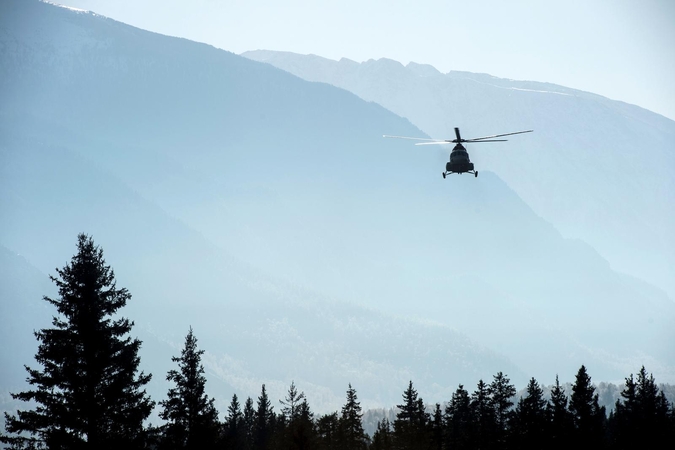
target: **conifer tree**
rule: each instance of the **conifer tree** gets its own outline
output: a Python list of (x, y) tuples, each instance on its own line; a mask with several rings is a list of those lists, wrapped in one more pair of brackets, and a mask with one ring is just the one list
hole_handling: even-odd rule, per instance
[(245, 402), (243, 412), (243, 422), (244, 448), (249, 450), (254, 448), (254, 439), (256, 424), (256, 411), (254, 408), (253, 400), (248, 396)]
[(310, 409), (304, 393), (298, 391), (293, 381), (285, 399), (279, 401), (283, 406), (278, 424), (276, 437), (280, 442), (280, 447), (285, 449), (294, 450), (299, 450), (312, 448), (315, 444), (316, 438), (313, 420), (313, 414)]
[(551, 391), (550, 400), (548, 407), (550, 443), (552, 449), (566, 449), (570, 447), (569, 442), (570, 436), (572, 429), (572, 416), (568, 409), (568, 399), (564, 389), (560, 385), (558, 376), (556, 374), (556, 381), (554, 386)]
[(543, 390), (535, 379), (531, 378), (526, 389), (526, 395), (518, 401), (513, 417), (512, 434), (513, 441), (515, 441), (517, 447), (524, 450), (531, 449), (538, 449), (543, 447), (547, 447), (548, 435), (547, 401), (544, 399)]
[(140, 341), (128, 336), (134, 323), (117, 315), (131, 297), (127, 289), (117, 289), (113, 270), (105, 262), (102, 249), (95, 245), (91, 237), (79, 234), (76, 253), (63, 269), (56, 269), (58, 277), (50, 277), (58, 288), (59, 298), (44, 297), (59, 313), (52, 320), (53, 327), (34, 332), (39, 344), (36, 360), (43, 370), (26, 367), (29, 375), (28, 381), (34, 389), (11, 395), (14, 399), (34, 403), (34, 409), (17, 411), (17, 415), (5, 414), (7, 432), (18, 435), (3, 437), (2, 441), (17, 447), (80, 448), (84, 449), (141, 448), (144, 440), (143, 421), (149, 416), (154, 404), (142, 389), (149, 381), (152, 375), (138, 374)]
[(246, 437), (244, 419), (238, 399), (237, 395), (233, 394), (232, 400), (228, 408), (223, 430), (223, 440), (226, 448), (233, 450), (241, 450), (245, 448), (244, 446)]
[(639, 445), (648, 448), (656, 448), (658, 444), (668, 438), (669, 426), (669, 419), (668, 415), (670, 407), (669, 403), (656, 384), (653, 374), (648, 375), (643, 365), (635, 381), (632, 374), (625, 380), (625, 389), (621, 392), (622, 400), (617, 400), (614, 414), (612, 416), (612, 428), (615, 434), (615, 448), (634, 448)]
[(351, 449), (355, 450), (367, 448), (367, 437), (363, 429), (362, 422), (362, 412), (360, 404), (357, 397), (356, 390), (349, 384), (348, 386), (346, 402), (341, 411), (340, 422), (340, 431), (341, 448), (346, 449)]
[(591, 378), (588, 374), (584, 365), (582, 365), (576, 376), (575, 382), (572, 387), (572, 393), (570, 399), (569, 407), (572, 417), (575, 431), (573, 445), (593, 446), (597, 447), (602, 445), (603, 441), (605, 416), (605, 408), (599, 406), (598, 399), (598, 395), (595, 391), (595, 387), (591, 383)]
[(500, 371), (493, 376), (493, 380), (489, 387), (490, 398), (494, 409), (497, 429), (496, 441), (502, 441), (513, 403), (513, 398), (516, 393), (515, 386), (512, 385), (509, 378)]
[(472, 435), (473, 421), (471, 407), (470, 405), (471, 401), (468, 391), (460, 384), (458, 388), (453, 394), (445, 410), (446, 437), (445, 438), (446, 448), (451, 449), (462, 450), (472, 448)]
[(319, 444), (319, 448), (326, 450), (336, 450), (340, 449), (339, 424), (339, 419), (337, 411), (332, 413), (323, 415), (317, 421), (317, 429)]
[(497, 422), (495, 410), (488, 386), (483, 380), (479, 380), (476, 390), (472, 395), (470, 404), (473, 420), (473, 435), (472, 440), (477, 443), (478, 448), (490, 448), (495, 444), (497, 436)]
[(444, 422), (442, 409), (440, 404), (436, 403), (431, 419), (431, 443), (430, 450), (442, 450), (443, 448)]
[(314, 421), (314, 415), (311, 411), (308, 402), (305, 397), (299, 406), (299, 412), (297, 420), (293, 422), (292, 433), (292, 445), (288, 448), (291, 450), (305, 450), (314, 449), (317, 444), (317, 438)]
[(179, 369), (169, 371), (166, 377), (167, 381), (173, 382), (176, 386), (169, 389), (166, 400), (159, 402), (163, 409), (159, 417), (168, 422), (164, 427), (164, 434), (163, 447), (174, 449), (203, 449), (212, 448), (217, 444), (219, 427), (218, 418), (218, 413), (214, 405), (214, 399), (208, 397), (205, 391), (206, 380), (201, 359), (204, 350), (197, 350), (197, 340), (190, 326), (180, 357), (172, 357), (172, 361), (178, 363)]
[(305, 398), (304, 392), (298, 392), (296, 387), (293, 380), (292, 381), (287, 395), (285, 400), (280, 400), (280, 402), (283, 406), (281, 412), (284, 416), (288, 422), (292, 422), (298, 418), (300, 411), (300, 405)]
[(266, 391), (265, 384), (263, 384), (261, 390), (261, 395), (258, 397), (257, 406), (255, 417), (255, 423), (253, 433), (253, 438), (254, 448), (257, 450), (263, 450), (267, 449), (274, 430), (276, 425), (276, 417)]
[(377, 425), (376, 430), (373, 435), (372, 441), (371, 450), (394, 450), (393, 438), (393, 434), (389, 420), (385, 417), (382, 421), (378, 421)]
[(425, 411), (423, 400), (418, 398), (418, 394), (414, 387), (411, 380), (408, 387), (404, 392), (403, 397), (403, 404), (396, 406), (399, 410), (393, 425), (394, 448), (399, 449), (408, 449), (427, 448), (429, 439), (427, 429), (429, 419), (428, 415)]

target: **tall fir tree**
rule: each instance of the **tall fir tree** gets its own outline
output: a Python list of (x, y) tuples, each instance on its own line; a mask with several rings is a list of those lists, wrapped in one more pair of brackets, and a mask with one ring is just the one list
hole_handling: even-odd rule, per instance
[(363, 429), (362, 422), (362, 410), (355, 390), (349, 383), (346, 395), (346, 402), (341, 411), (340, 422), (340, 447), (344, 449), (354, 449), (352, 450), (366, 449), (368, 444), (368, 439)]
[(427, 449), (429, 442), (429, 435), (428, 430), (429, 416), (425, 411), (424, 403), (413, 386), (411, 380), (408, 387), (403, 394), (403, 403), (397, 406), (398, 412), (393, 425), (394, 448), (399, 449), (411, 450), (418, 449)]
[(543, 390), (535, 379), (531, 378), (526, 389), (526, 395), (520, 398), (516, 406), (511, 427), (511, 442), (515, 444), (517, 448), (525, 450), (535, 450), (543, 447), (548, 449), (549, 443), (547, 405), (548, 403), (544, 397)]
[(227, 411), (227, 415), (223, 427), (222, 436), (222, 440), (225, 448), (232, 450), (244, 450), (246, 437), (244, 418), (238, 398), (234, 393)]
[(560, 450), (570, 448), (570, 438), (573, 427), (572, 416), (568, 409), (568, 397), (559, 382), (558, 374), (556, 378), (555, 384), (551, 390), (550, 397), (550, 401), (548, 406), (549, 426), (549, 431), (550, 445), (552, 449)]
[(444, 417), (446, 433), (444, 440), (446, 449), (463, 450), (472, 448), (473, 422), (471, 407), (471, 400), (468, 392), (461, 384), (453, 394), (450, 401), (446, 407)]
[(606, 416), (604, 407), (600, 407), (598, 401), (598, 395), (595, 391), (595, 387), (591, 383), (591, 378), (588, 374), (584, 365), (582, 365), (577, 373), (570, 398), (569, 409), (572, 415), (574, 429), (572, 446), (586, 446), (599, 447), (603, 445), (604, 437), (604, 428)]
[(476, 390), (471, 396), (471, 401), (470, 405), (473, 419), (472, 436), (472, 440), (476, 443), (478, 448), (493, 448), (497, 440), (497, 422), (494, 404), (490, 395), (490, 391), (488, 386), (483, 380), (479, 380)]
[(261, 390), (261, 394), (258, 398), (257, 403), (257, 407), (255, 417), (255, 423), (253, 431), (253, 442), (255, 450), (266, 450), (268, 447), (273, 433), (276, 426), (276, 417), (272, 406), (266, 391), (265, 383), (263, 384)]
[(206, 380), (201, 359), (204, 350), (198, 350), (196, 338), (190, 326), (180, 357), (172, 357), (172, 361), (178, 363), (178, 370), (170, 370), (167, 375), (166, 380), (172, 382), (176, 385), (169, 389), (166, 400), (159, 402), (162, 409), (160, 417), (168, 423), (163, 427), (164, 432), (163, 447), (174, 449), (187, 449), (192, 450), (213, 448), (217, 445), (219, 433), (218, 413), (214, 405), (214, 399), (208, 397), (205, 391)]
[(300, 406), (302, 402), (305, 398), (304, 392), (298, 392), (293, 380), (292, 381), (287, 394), (285, 400), (280, 400), (280, 402), (283, 407), (281, 411), (287, 422), (292, 422), (298, 418), (300, 413)]
[(293, 381), (284, 400), (279, 400), (283, 407), (280, 416), (275, 433), (277, 448), (281, 448), (291, 450), (300, 450), (309, 449), (315, 446), (316, 438), (314, 427), (313, 416), (306, 399), (304, 392), (299, 393)]
[(495, 375), (489, 387), (489, 391), (491, 400), (495, 414), (496, 425), (495, 438), (496, 442), (503, 442), (508, 421), (512, 412), (513, 403), (513, 399), (516, 393), (515, 386), (511, 383), (509, 378), (500, 371)]
[(434, 411), (431, 417), (431, 441), (430, 450), (443, 450), (444, 434), (444, 429), (445, 431), (443, 414), (440, 403), (436, 403), (435, 406)]
[(244, 449), (249, 450), (253, 449), (255, 446), (254, 440), (256, 425), (256, 412), (253, 401), (251, 397), (247, 397), (247, 401), (246, 399), (243, 410), (243, 425), (244, 445)]
[(52, 319), (52, 327), (34, 333), (39, 343), (36, 360), (43, 370), (26, 367), (29, 382), (35, 389), (11, 395), (14, 399), (35, 404), (34, 409), (18, 411), (16, 415), (5, 414), (7, 432), (17, 435), (5, 436), (2, 441), (17, 447), (77, 448), (86, 449), (141, 448), (144, 444), (143, 422), (150, 414), (154, 404), (142, 388), (150, 381), (151, 375), (137, 372), (140, 361), (138, 354), (141, 342), (128, 336), (134, 323), (116, 315), (132, 297), (125, 288), (117, 289), (113, 270), (105, 262), (102, 249), (95, 245), (91, 237), (79, 234), (76, 253), (63, 269), (56, 269), (58, 277), (50, 277), (58, 288), (59, 298), (43, 298), (57, 309), (58, 315)]

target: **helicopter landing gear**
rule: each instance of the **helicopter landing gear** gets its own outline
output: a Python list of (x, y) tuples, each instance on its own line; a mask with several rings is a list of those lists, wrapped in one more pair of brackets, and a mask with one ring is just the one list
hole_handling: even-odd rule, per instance
[(478, 175), (478, 171), (475, 171), (474, 174), (476, 178)]
[(446, 172), (443, 172), (442, 175), (445, 180), (446, 177)]

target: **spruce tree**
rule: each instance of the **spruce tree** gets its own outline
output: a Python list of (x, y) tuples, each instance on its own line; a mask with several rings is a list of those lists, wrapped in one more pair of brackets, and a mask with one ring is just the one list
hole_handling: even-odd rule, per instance
[(543, 391), (535, 379), (531, 378), (526, 389), (526, 395), (520, 398), (517, 404), (513, 417), (512, 434), (511, 432), (512, 440), (516, 445), (516, 447), (524, 450), (531, 449), (538, 449), (544, 447), (548, 447), (548, 431), (547, 402), (544, 398)]
[(300, 413), (300, 405), (305, 398), (304, 392), (298, 392), (293, 380), (292, 380), (289, 390), (285, 399), (286, 400), (279, 400), (283, 407), (281, 410), (281, 412), (289, 423), (297, 419)]
[(593, 446), (598, 447), (603, 444), (605, 415), (605, 408), (599, 406), (598, 399), (598, 395), (595, 391), (595, 387), (591, 383), (591, 378), (588, 374), (584, 365), (582, 365), (576, 376), (575, 382), (572, 387), (572, 392), (569, 404), (569, 409), (572, 415), (574, 428), (573, 441), (573, 446)]
[(214, 405), (214, 399), (208, 397), (205, 391), (206, 380), (201, 359), (204, 350), (197, 350), (197, 340), (190, 326), (180, 357), (172, 357), (172, 361), (178, 363), (179, 369), (169, 371), (166, 377), (167, 381), (173, 382), (176, 386), (169, 389), (166, 400), (159, 402), (163, 409), (159, 417), (168, 422), (164, 427), (164, 447), (175, 449), (202, 449), (213, 448), (218, 442), (218, 413)]
[(332, 413), (323, 415), (317, 421), (317, 429), (319, 444), (319, 448), (323, 450), (336, 450), (340, 449), (339, 426), (339, 419), (337, 411)]
[(47, 302), (55, 307), (58, 313), (52, 320), (53, 327), (34, 332), (39, 344), (35, 360), (43, 369), (26, 368), (29, 382), (34, 389), (11, 395), (14, 399), (34, 403), (34, 409), (18, 411), (16, 415), (5, 414), (7, 432), (18, 435), (3, 437), (2, 441), (17, 447), (79, 448), (86, 449), (141, 448), (144, 440), (143, 421), (149, 416), (154, 404), (142, 388), (150, 381), (151, 375), (138, 372), (140, 341), (128, 336), (134, 323), (117, 315), (131, 297), (127, 289), (117, 289), (113, 270), (105, 262), (102, 249), (95, 245), (91, 237), (79, 234), (76, 253), (63, 269), (56, 269), (58, 277), (50, 277), (58, 288), (59, 298), (43, 297)]
[(558, 376), (556, 374), (556, 381), (554, 386), (551, 391), (550, 400), (548, 407), (549, 425), (549, 432), (550, 444), (552, 449), (566, 449), (570, 447), (569, 442), (572, 429), (572, 416), (568, 409), (568, 399), (564, 389), (560, 385)]
[(310, 409), (305, 396), (304, 392), (298, 392), (294, 382), (292, 382), (285, 399), (279, 401), (283, 405), (277, 429), (277, 436), (275, 436), (280, 443), (280, 448), (292, 450), (299, 450), (312, 448), (316, 438), (313, 420), (313, 414)]
[(292, 429), (292, 445), (288, 448), (291, 450), (308, 450), (316, 448), (317, 443), (318, 441), (314, 421), (314, 415), (310, 408), (307, 400), (303, 399), (299, 406), (299, 412), (297, 420), (294, 423)]
[(367, 437), (363, 429), (362, 422), (362, 412), (360, 404), (357, 397), (356, 390), (349, 384), (348, 386), (346, 402), (341, 411), (340, 422), (340, 431), (341, 448), (358, 450), (367, 448)]
[(394, 450), (393, 438), (393, 434), (389, 420), (385, 417), (382, 421), (378, 421), (376, 429), (373, 436), (372, 441), (371, 450)]
[(250, 450), (254, 448), (254, 439), (256, 424), (256, 411), (254, 408), (253, 400), (249, 396), (245, 402), (243, 412), (243, 424), (244, 446), (245, 449)]
[(431, 443), (430, 450), (443, 450), (444, 424), (443, 413), (440, 404), (436, 403), (431, 419)]
[(265, 384), (263, 384), (261, 390), (261, 394), (258, 398), (253, 433), (253, 442), (255, 450), (263, 450), (267, 449), (274, 430), (276, 425), (276, 417), (266, 391)]
[(429, 442), (428, 427), (429, 418), (425, 410), (423, 400), (418, 398), (418, 394), (414, 387), (411, 380), (408, 387), (403, 394), (403, 404), (396, 406), (399, 410), (393, 425), (394, 447), (397, 449), (403, 449), (410, 450), (427, 447)]
[(497, 422), (495, 410), (492, 399), (490, 396), (488, 386), (483, 380), (479, 380), (476, 390), (472, 395), (470, 404), (473, 420), (473, 433), (472, 440), (477, 443), (478, 448), (491, 448), (495, 445), (497, 438)]
[(496, 426), (496, 440), (502, 442), (513, 404), (513, 398), (516, 393), (515, 386), (512, 385), (509, 378), (501, 372), (493, 376), (493, 380), (489, 387), (489, 391), (491, 400), (495, 414)]
[(245, 447), (245, 442), (246, 436), (244, 418), (237, 395), (233, 394), (232, 400), (228, 408), (223, 430), (223, 440), (226, 448), (233, 450), (243, 450)]
[(460, 450), (472, 448), (472, 435), (473, 421), (471, 408), (470, 404), (471, 402), (468, 390), (467, 392), (461, 384), (453, 394), (450, 401), (446, 407), (444, 416), (446, 432), (445, 440), (446, 448)]

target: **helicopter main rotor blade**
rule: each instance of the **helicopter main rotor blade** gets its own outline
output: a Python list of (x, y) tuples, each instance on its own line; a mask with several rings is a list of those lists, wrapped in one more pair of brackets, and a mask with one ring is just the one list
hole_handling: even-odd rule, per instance
[(472, 140), (463, 140), (464, 143), (473, 143), (492, 142), (504, 142), (508, 140), (504, 139), (499, 139), (497, 140), (476, 140), (478, 141)]
[(414, 144), (416, 145), (429, 145), (448, 144), (452, 144), (455, 142), (453, 141), (445, 140), (447, 141), (440, 141), (422, 142)]
[(470, 142), (481, 141), (487, 139), (506, 136), (519, 134), (533, 132), (533, 130), (529, 130), (525, 131), (522, 131), (510, 133), (502, 134), (495, 135), (482, 137), (469, 139), (464, 140), (464, 142)]
[(425, 138), (411, 137), (399, 136), (387, 135), (383, 135), (383, 138), (395, 138), (412, 140), (427, 141), (438, 141), (438, 139), (431, 139)]

